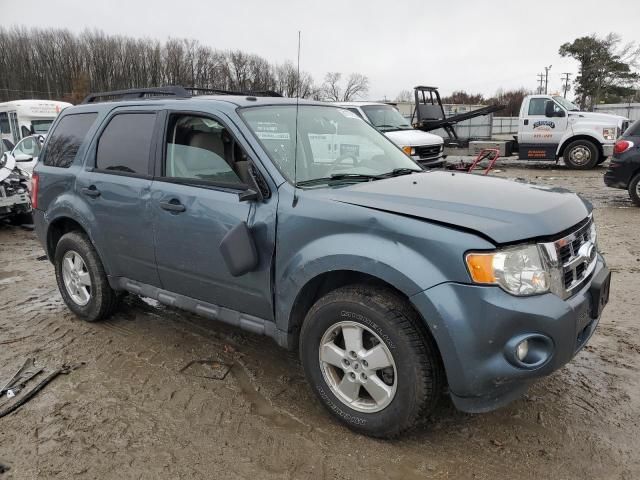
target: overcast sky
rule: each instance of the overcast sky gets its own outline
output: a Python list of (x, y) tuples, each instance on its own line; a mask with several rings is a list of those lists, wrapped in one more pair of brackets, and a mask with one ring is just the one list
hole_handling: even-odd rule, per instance
[(455, 0), (432, 2), (425, 0), (357, 0), (276, 0), (190, 1), (88, 0), (24, 1), (0, 0), (0, 24), (6, 27), (16, 25), (48, 27), (65, 27), (75, 32), (95, 27), (109, 33), (152, 38), (187, 37), (219, 49), (237, 49), (258, 54), (273, 62), (296, 59), (297, 31), (302, 30), (301, 68), (311, 73), (319, 84), (327, 71), (359, 72), (369, 76), (371, 89), (368, 97), (393, 99), (401, 91), (419, 84), (438, 86), (444, 95), (459, 89), (491, 95), (499, 88), (536, 87), (536, 75), (544, 70), (544, 66), (552, 65), (549, 76), (550, 90), (561, 90), (561, 72), (577, 72), (577, 63), (558, 55), (558, 48), (563, 43), (591, 33), (603, 35), (613, 31), (620, 34), (624, 41), (640, 41), (640, 0)]

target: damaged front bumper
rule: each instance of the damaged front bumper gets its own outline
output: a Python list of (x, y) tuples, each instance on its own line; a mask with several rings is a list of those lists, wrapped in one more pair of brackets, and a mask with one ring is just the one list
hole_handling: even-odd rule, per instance
[[(452, 399), (458, 409), (473, 413), (493, 410), (509, 403), (522, 395), (533, 380), (551, 373), (569, 362), (591, 337), (598, 323), (602, 306), (597, 303), (608, 301), (609, 270), (600, 255), (593, 276), (582, 289), (565, 301), (551, 293), (529, 297), (515, 297), (498, 288), (454, 283), (444, 283), (413, 296), (411, 300), (428, 324), (441, 352)], [(518, 364), (513, 347), (523, 338), (532, 338), (530, 344), (541, 351), (534, 352), (541, 360), (534, 365)]]

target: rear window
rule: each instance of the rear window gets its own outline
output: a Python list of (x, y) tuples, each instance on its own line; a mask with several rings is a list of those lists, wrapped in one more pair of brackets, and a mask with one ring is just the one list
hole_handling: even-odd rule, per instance
[(112, 171), (140, 175), (148, 175), (151, 144), (156, 117), (156, 113), (133, 113), (129, 114), (119, 114), (113, 117), (103, 132), (98, 144), (96, 160), (96, 168), (105, 171)]
[(42, 160), (43, 164), (49, 166), (67, 168), (72, 164), (83, 141), (87, 133), (93, 124), (97, 117), (97, 113), (83, 113), (64, 116), (57, 125), (55, 129), (50, 136), (45, 150), (42, 155)]
[(640, 136), (640, 120), (638, 120), (631, 124), (631, 126), (624, 132), (623, 132), (625, 136), (632, 136), (636, 137)]

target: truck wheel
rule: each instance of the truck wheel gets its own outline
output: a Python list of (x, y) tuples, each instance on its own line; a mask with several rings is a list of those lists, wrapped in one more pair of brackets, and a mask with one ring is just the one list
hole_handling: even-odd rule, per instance
[(306, 376), (314, 392), (326, 408), (339, 420), (355, 431), (371, 436), (387, 438), (396, 436), (415, 425), (417, 421), (432, 412), (441, 393), (444, 376), (439, 355), (433, 341), (420, 325), (421, 319), (400, 296), (385, 288), (358, 285), (342, 287), (321, 298), (308, 312), (301, 331), (300, 342), (300, 355)]
[(597, 165), (599, 160), (599, 151), (592, 141), (580, 139), (572, 142), (565, 148), (563, 155), (564, 162), (569, 168), (576, 169), (590, 169)]
[(63, 235), (56, 246), (54, 262), (57, 284), (63, 299), (70, 310), (82, 319), (91, 322), (106, 318), (114, 312), (117, 306), (118, 298), (116, 292), (110, 287), (102, 264), (97, 253), (88, 238), (82, 233), (75, 231)]
[(640, 206), (640, 173), (637, 173), (632, 179), (629, 184), (628, 189), (631, 198), (634, 203), (638, 206)]
[(599, 165), (605, 162), (608, 158), (603, 156), (603, 157), (598, 160), (597, 164)]

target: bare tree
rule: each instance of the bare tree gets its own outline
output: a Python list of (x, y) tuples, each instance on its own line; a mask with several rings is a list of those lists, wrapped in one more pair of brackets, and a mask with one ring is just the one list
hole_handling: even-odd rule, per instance
[(342, 101), (350, 101), (360, 96), (364, 95), (368, 92), (369, 88), (369, 82), (368, 77), (359, 73), (352, 73), (349, 77), (342, 97)]
[(230, 90), (276, 90), (289, 96), (311, 97), (319, 93), (310, 74), (301, 71), (299, 76), (290, 61), (281, 69), (259, 56), (240, 51), (219, 51), (193, 40), (171, 38), (165, 42), (154, 40), (109, 35), (97, 30), (87, 30), (77, 36), (64, 29), (27, 29), (23, 27), (0, 28), (0, 101), (24, 98), (39, 98), (62, 99), (77, 102), (90, 91), (103, 91), (137, 87), (146, 87), (170, 84)]
[(341, 73), (335, 72), (328, 72), (325, 77), (324, 82), (322, 86), (322, 94), (326, 100), (336, 102), (341, 100), (341, 88), (339, 84), (342, 76)]
[(344, 90), (340, 85), (342, 74), (338, 72), (330, 72), (326, 74), (322, 89), (322, 95), (326, 100), (335, 102), (342, 101), (350, 101), (367, 93), (369, 89), (369, 82), (368, 77), (358, 73), (352, 73), (348, 79)]

